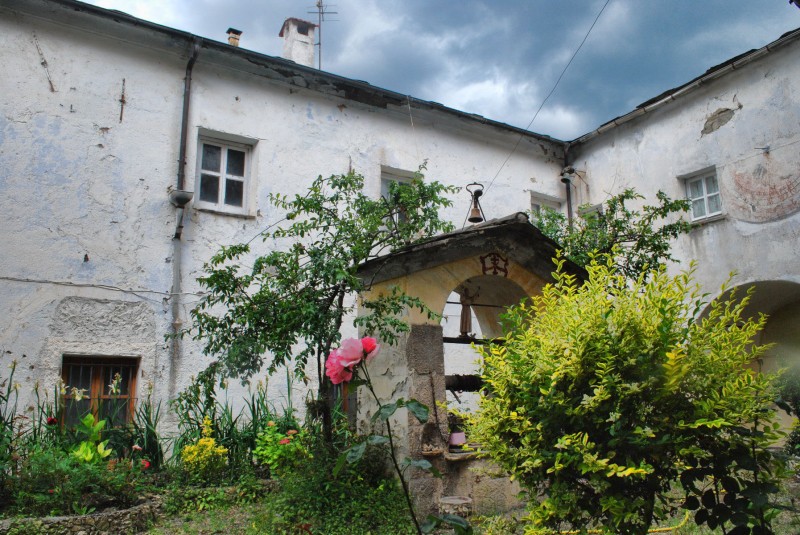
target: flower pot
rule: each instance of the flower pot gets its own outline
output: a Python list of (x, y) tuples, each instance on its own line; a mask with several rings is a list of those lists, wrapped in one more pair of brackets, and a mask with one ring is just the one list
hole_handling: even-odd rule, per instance
[(449, 445), (454, 446), (459, 446), (465, 444), (466, 440), (465, 434), (462, 430), (457, 432), (452, 432), (449, 437)]

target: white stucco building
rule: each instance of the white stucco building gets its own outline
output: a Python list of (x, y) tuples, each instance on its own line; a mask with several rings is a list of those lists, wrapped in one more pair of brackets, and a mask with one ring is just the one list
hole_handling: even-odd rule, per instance
[[(566, 210), (562, 168), (573, 166), (572, 203), (597, 203), (629, 186), (651, 198), (659, 188), (674, 198), (696, 193), (698, 229), (676, 243), (677, 257), (699, 260), (698, 278), (712, 295), (731, 270), (738, 270), (734, 285), (758, 284), (757, 306), (773, 315), (764, 338), (778, 342), (775, 353), (800, 356), (800, 279), (796, 250), (800, 224), (800, 31), (795, 31), (650, 102), (572, 142), (558, 140), (307, 67), (314, 26), (291, 18), (280, 28), (293, 62), (239, 48), (235, 29), (228, 45), (71, 0), (5, 0), (0, 6), (0, 196), (5, 221), (0, 230), (1, 366), (17, 360), (23, 400), (28, 400), (36, 381), (48, 390), (62, 375), (69, 384), (101, 389), (112, 371), (124, 371), (136, 384), (130, 395), (141, 396), (150, 382), (158, 399), (171, 399), (211, 360), (192, 342), (164, 338), (185, 324), (200, 289), (195, 281), (203, 265), (221, 245), (245, 241), (282, 217), (266, 202), (269, 193), (302, 193), (316, 176), (357, 171), (365, 176), (369, 195), (379, 196), (384, 181), (406, 178), (426, 161), (426, 177), (457, 186), (490, 179), (502, 167), (482, 205), (488, 217), (497, 217), (545, 204)], [(469, 202), (463, 192), (445, 216), (461, 227)]]

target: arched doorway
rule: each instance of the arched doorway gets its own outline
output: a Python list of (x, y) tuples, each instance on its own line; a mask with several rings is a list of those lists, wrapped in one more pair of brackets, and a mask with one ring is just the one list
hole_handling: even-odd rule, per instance
[[(754, 292), (743, 312), (744, 317), (754, 317), (761, 313), (767, 315), (766, 325), (755, 342), (763, 345), (770, 344), (771, 346), (759, 361), (753, 364), (765, 372), (775, 372), (785, 369), (788, 378), (797, 377), (800, 381), (800, 284), (790, 281), (771, 280), (741, 284), (721, 295), (718, 299), (726, 298), (734, 291), (739, 298), (744, 297), (749, 289), (753, 288)], [(780, 410), (781, 421), (786, 430), (792, 425), (794, 418)]]
[(479, 395), (478, 388), (481, 363), (480, 355), (473, 344), (502, 337), (500, 316), (509, 307), (517, 304), (527, 296), (521, 286), (512, 280), (491, 275), (481, 275), (468, 278), (457, 286), (450, 294), (444, 306), (441, 323), (443, 331), (444, 353), (444, 365), (447, 388), (447, 408), (455, 408), (462, 412), (471, 412), (477, 410)]

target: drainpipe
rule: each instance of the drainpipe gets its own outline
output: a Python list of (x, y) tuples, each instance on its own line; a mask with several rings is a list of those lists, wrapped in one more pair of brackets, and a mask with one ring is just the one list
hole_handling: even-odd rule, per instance
[(173, 336), (171, 340), (170, 387), (170, 398), (175, 390), (177, 373), (177, 365), (181, 355), (181, 349), (179, 335), (183, 324), (181, 316), (182, 266), (182, 240), (183, 224), (187, 205), (193, 197), (192, 192), (185, 189), (186, 150), (188, 133), (188, 125), (191, 95), (192, 70), (199, 55), (202, 39), (194, 37), (192, 41), (192, 50), (186, 67), (184, 83), (183, 102), (176, 189), (170, 191), (169, 200), (178, 210), (178, 219), (172, 242), (173, 246), (172, 264), (173, 270), (172, 276), (171, 305)]
[(569, 228), (571, 229), (573, 225), (573, 212), (571, 192), (572, 186), (572, 175), (575, 171), (573, 167), (567, 166), (562, 171), (561, 178), (561, 182), (565, 184), (568, 221)]

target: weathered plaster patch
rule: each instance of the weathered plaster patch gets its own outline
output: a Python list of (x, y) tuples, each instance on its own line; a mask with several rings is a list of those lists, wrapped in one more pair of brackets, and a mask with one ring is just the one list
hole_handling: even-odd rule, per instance
[(155, 326), (151, 309), (145, 303), (83, 298), (79, 297), (68, 297), (61, 301), (56, 310), (51, 330), (52, 335), (69, 339), (79, 339), (92, 340), (112, 338), (118, 340), (134, 340), (138, 341), (155, 340)]
[(710, 115), (706, 120), (703, 128), (701, 132), (701, 136), (712, 133), (728, 123), (734, 117), (735, 110), (728, 108), (720, 108)]

